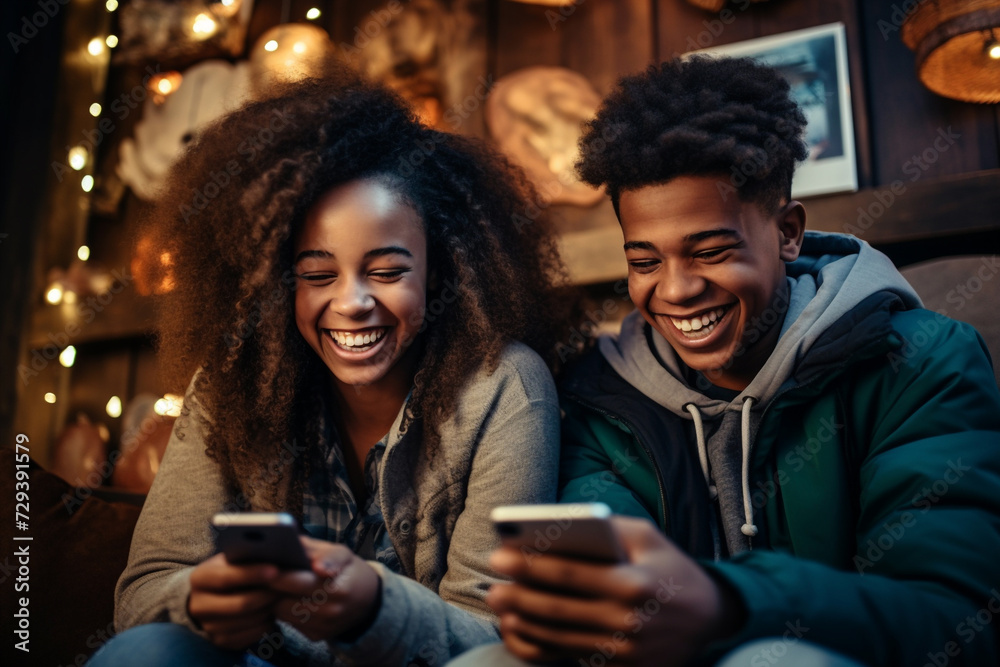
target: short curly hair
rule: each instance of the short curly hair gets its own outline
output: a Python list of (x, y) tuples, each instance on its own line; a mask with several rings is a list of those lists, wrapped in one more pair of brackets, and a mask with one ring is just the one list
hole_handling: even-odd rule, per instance
[(294, 314), (293, 242), (312, 204), (332, 187), (362, 178), (385, 184), (417, 211), (423, 223), (436, 284), (427, 286), (428, 319), (420, 342), (421, 356), (407, 410), (422, 423), (425, 445), (433, 451), (438, 426), (450, 417), (464, 382), (482, 365), (494, 369), (508, 340), (522, 340), (552, 363), (566, 305), (560, 287), (566, 276), (544, 214), (528, 220), (522, 214), (537, 197), (523, 175), (483, 143), (423, 126), (399, 97), (386, 88), (341, 71), (338, 76), (296, 84), (270, 100), (254, 102), (230, 114), (202, 132), (177, 165), (148, 222), (156, 245), (170, 260), (166, 280), (174, 284), (161, 309), (158, 338), (174, 382), (187, 381), (198, 368), (192, 389), (210, 417), (203, 425), (208, 453), (219, 462), (224, 477), (233, 490), (277, 506), (301, 499), (302, 481), (308, 474), (310, 455), (289, 468), (277, 465), (290, 441), (313, 453), (321, 414), (333, 409), (322, 399), (329, 372), (297, 331)]
[(605, 185), (617, 212), (621, 192), (670, 181), (678, 176), (725, 175), (742, 200), (754, 202), (766, 210), (776, 209), (782, 200), (789, 199), (796, 162), (805, 159), (808, 151), (802, 137), (806, 119), (789, 93), (789, 85), (777, 71), (748, 58), (716, 58), (705, 56), (694, 56), (651, 66), (643, 73), (622, 78), (587, 127), (580, 143), (582, 156), (577, 165), (582, 180), (596, 186)]

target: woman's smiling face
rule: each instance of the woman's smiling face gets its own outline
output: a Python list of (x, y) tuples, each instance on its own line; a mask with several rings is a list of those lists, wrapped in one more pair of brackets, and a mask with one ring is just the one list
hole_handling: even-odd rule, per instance
[(293, 266), (296, 275), (295, 316), (299, 332), (332, 373), (338, 385), (410, 387), (415, 367), (413, 343), (422, 325), (425, 314), (428, 266), (426, 237), (420, 217), (396, 192), (377, 180), (366, 179), (340, 184), (322, 195), (308, 211), (304, 224), (294, 241)]

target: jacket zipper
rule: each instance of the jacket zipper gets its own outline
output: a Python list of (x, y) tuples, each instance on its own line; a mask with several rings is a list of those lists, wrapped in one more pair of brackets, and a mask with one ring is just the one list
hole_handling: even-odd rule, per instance
[(663, 524), (660, 528), (665, 534), (669, 534), (667, 523), (669, 519), (668, 507), (662, 475), (651, 450), (639, 436), (637, 430), (629, 421), (604, 409), (594, 405), (572, 394), (566, 394), (566, 397), (587, 409), (598, 413), (609, 419), (623, 424), (628, 428), (634, 439), (640, 446), (646, 454), (653, 467), (657, 481), (663, 515)]

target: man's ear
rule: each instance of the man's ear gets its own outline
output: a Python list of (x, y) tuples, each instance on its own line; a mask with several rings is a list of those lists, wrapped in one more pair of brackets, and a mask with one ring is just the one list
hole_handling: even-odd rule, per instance
[(799, 256), (804, 236), (806, 217), (804, 206), (796, 200), (792, 200), (782, 207), (776, 215), (780, 237), (779, 255), (782, 260), (788, 262), (794, 261)]

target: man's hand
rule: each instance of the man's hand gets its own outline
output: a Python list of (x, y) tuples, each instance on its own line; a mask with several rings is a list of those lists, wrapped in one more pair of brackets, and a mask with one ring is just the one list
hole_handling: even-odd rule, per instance
[(221, 552), (205, 560), (193, 569), (190, 578), (191, 591), (187, 603), (188, 614), (207, 634), (210, 641), (222, 648), (230, 650), (241, 650), (252, 646), (275, 628), (273, 606), (281, 596), (267, 587), (279, 574), (278, 568), (272, 565), (230, 565)]
[(511, 577), (515, 583), (493, 585), (486, 602), (499, 614), (505, 644), (514, 655), (529, 661), (546, 661), (569, 658), (587, 661), (599, 654), (610, 664), (649, 665), (682, 665), (712, 640), (726, 637), (737, 629), (743, 613), (738, 602), (716, 584), (698, 564), (670, 542), (648, 521), (614, 516), (613, 521), (628, 562), (620, 565), (601, 565), (547, 554), (524, 556), (517, 549), (500, 548), (489, 561), (498, 572)]
[(312, 571), (286, 571), (270, 582), (271, 589), (282, 595), (276, 606), (276, 617), (290, 624), (314, 641), (334, 639), (346, 633), (356, 634), (369, 625), (377, 613), (381, 599), (381, 580), (376, 571), (367, 563), (344, 546), (306, 537), (300, 537), (312, 564)]

